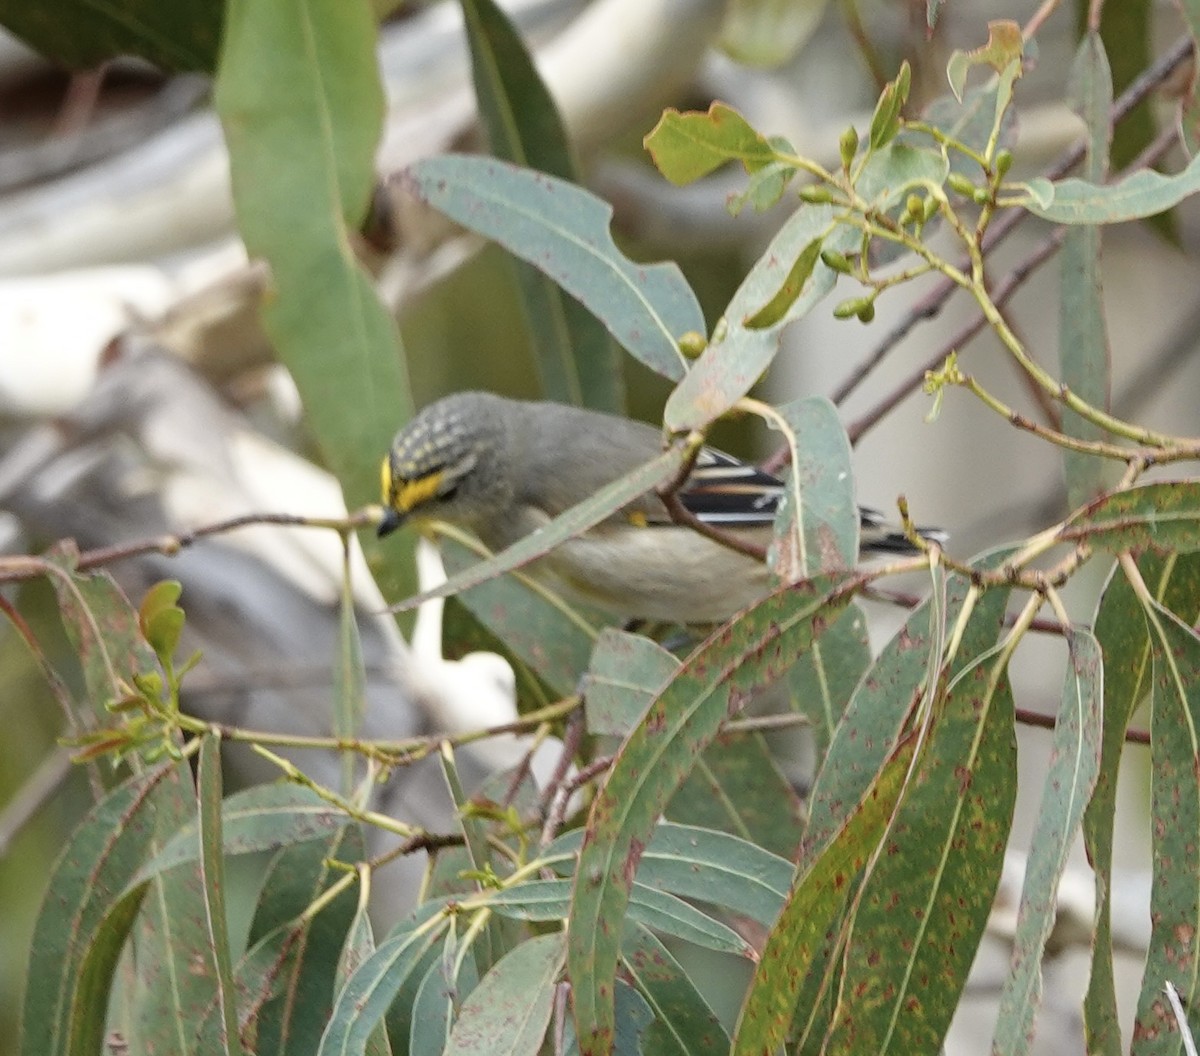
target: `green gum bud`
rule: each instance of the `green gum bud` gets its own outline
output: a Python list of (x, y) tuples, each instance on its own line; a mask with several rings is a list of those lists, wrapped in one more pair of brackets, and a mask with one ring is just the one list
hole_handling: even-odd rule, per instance
[(848, 172), (859, 147), (859, 136), (855, 127), (851, 126), (845, 130), (840, 138), (839, 145), (843, 170)]

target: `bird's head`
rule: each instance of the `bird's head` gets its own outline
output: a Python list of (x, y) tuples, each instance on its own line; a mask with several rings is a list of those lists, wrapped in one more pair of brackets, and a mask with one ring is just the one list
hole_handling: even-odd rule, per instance
[(381, 467), (382, 500), (386, 511), (377, 531), (380, 538), (392, 532), (411, 517), (441, 519), (470, 527), (491, 515), (502, 506), (508, 492), (502, 476), (495, 471), (503, 446), (508, 442), (503, 402), (485, 393), (459, 393), (429, 405), (398, 432)]

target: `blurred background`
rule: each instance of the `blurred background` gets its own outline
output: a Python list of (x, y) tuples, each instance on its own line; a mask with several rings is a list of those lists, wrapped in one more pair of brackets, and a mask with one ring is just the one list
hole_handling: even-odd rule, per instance
[[(246, 256), (234, 227), (227, 160), (205, 77), (169, 76), (132, 59), (71, 76), (0, 33), (0, 552), (36, 552), (65, 537), (87, 550), (260, 511), (334, 517), (345, 510), (336, 482), (316, 464), (295, 389), (257, 322), (266, 274)], [(527, 39), (570, 131), (588, 186), (614, 204), (617, 241), (635, 258), (678, 260), (714, 321), (788, 210), (730, 217), (725, 202), (743, 178), (726, 170), (681, 191), (657, 176), (640, 144), (664, 107), (701, 108), (721, 98), (767, 133), (785, 135), (801, 153), (832, 162), (845, 125), (865, 127), (880, 86), (906, 57), (914, 65), (914, 110), (945, 93), (944, 67), (951, 50), (982, 45), (988, 18), (1029, 19), (1035, 2), (946, 4), (931, 36), (922, 3), (893, 0), (745, 4), (732, 0), (512, 0), (504, 5)], [(343, 556), (334, 534), (260, 526), (212, 539), (177, 556), (122, 561), (110, 568), (134, 603), (157, 578), (181, 579), (189, 634), (182, 652), (204, 651), (187, 684), (187, 705), (199, 714), (259, 728), (328, 732)], [(954, 300), (907, 338), (839, 404), (845, 423), (864, 428), (855, 450), (859, 500), (889, 510), (904, 493), (918, 522), (947, 527), (956, 557), (1030, 534), (1068, 512), (1057, 453), (978, 408), (964, 392), (949, 392), (935, 421), (919, 388), (881, 414), (876, 407), (971, 319), (970, 304)], [(396, 194), (380, 194), (380, 235), (357, 246), (399, 322), (417, 404), (467, 386), (527, 397), (539, 395), (509, 264), (503, 253), (420, 213)], [(6, 621), (0, 630), (0, 910), (0, 1054), (14, 1035), (25, 953), (48, 867), (89, 795), (56, 746), (63, 715), (22, 639)], [(1116, 412), (1181, 435), (1199, 433), (1197, 217), (1185, 207), (1164, 224), (1108, 229), (1103, 245)], [(383, 24), (380, 53), (389, 106), (377, 167), (384, 178), (428, 153), (479, 146), (459, 8), (442, 3), (406, 5)], [(367, 735), (401, 737), (511, 710), (511, 671), (486, 664), (467, 679), (468, 715), (442, 654), (457, 659), (467, 645), (442, 642), (436, 626), (415, 644), (401, 636), (360, 557), (353, 578), (368, 674)], [(784, 349), (758, 394), (772, 401), (836, 392), (928, 288), (917, 283), (880, 299), (874, 325), (832, 319), (829, 302), (787, 331)], [(1080, 137), (1082, 126), (1063, 101), (1077, 30), (1075, 6), (1061, 5), (1037, 34), (1037, 60), (1017, 86), (1016, 176), (1038, 174)], [(1049, 963), (1038, 1051), (1081, 1051), (1075, 1010), (1086, 978), (1086, 948), (1071, 945), (1071, 927), (1088, 925), (1090, 877), (1080, 856), (1060, 955)], [(1011, 950), (999, 916), (946, 1051), (980, 1052), (991, 1033), (989, 1011)], [(1059, 327), (1056, 266), (1052, 261), (1018, 292), (1007, 314), (1035, 356), (1054, 369)], [(1137, 990), (1148, 835), (1137, 820), (1118, 828), (1118, 861), (1131, 904), (1120, 911), (1130, 996)], [(1066, 652), (1060, 640), (1040, 636), (1022, 646), (1013, 675), (1018, 705), (1053, 713)], [(70, 655), (48, 585), (37, 581), (3, 588), (68, 679)], [(986, 387), (1025, 409), (1030, 393), (987, 333), (958, 350)], [(383, 791), (385, 808), (431, 825), (446, 812), (437, 775), (404, 773)], [(1013, 846), (1028, 842), (1049, 740), (1042, 731), (1021, 730), (1023, 786)], [(668, 384), (628, 360), (625, 378), (631, 415), (656, 421)], [(720, 426), (713, 439), (739, 455), (765, 457), (774, 449), (766, 431), (745, 420)], [(989, 260), (996, 277), (1029, 256), (1049, 231), (1030, 221)], [(1152, 55), (1182, 32), (1172, 4), (1149, 4)], [(1144, 817), (1146, 784), (1133, 748), (1124, 789), (1133, 817)], [(1077, 619), (1087, 621), (1105, 569), (1078, 586)], [(871, 607), (876, 645), (898, 625), (900, 613)], [(515, 759), (513, 746), (476, 760), (480, 775)], [(1155, 96), (1162, 126), (1173, 121), (1170, 89)], [(263, 777), (249, 758), (232, 759), (242, 781)], [(338, 772), (336, 759), (303, 760), (317, 774)]]

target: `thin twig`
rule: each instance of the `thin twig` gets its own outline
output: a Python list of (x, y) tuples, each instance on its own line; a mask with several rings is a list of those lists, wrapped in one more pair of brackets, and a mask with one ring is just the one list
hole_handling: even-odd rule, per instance
[[(906, 592), (874, 587), (863, 589), (862, 596), (865, 598), (910, 609), (914, 609), (927, 600), (924, 596)], [(1062, 637), (1066, 633), (1058, 621), (1039, 618), (1030, 623), (1030, 630)], [(1013, 618), (1010, 614), (1005, 616), (1005, 626), (1012, 626)]]
[[(379, 521), (379, 507), (367, 506), (346, 516), (325, 518), (276, 513), (252, 513), (216, 522), (188, 531), (85, 551), (80, 554), (75, 566), (76, 571), (84, 572), (122, 560), (154, 553), (173, 556), (201, 539), (256, 525), (271, 525), (345, 531), (372, 526)], [(44, 565), (0, 557), (0, 582), (16, 582), (37, 578), (45, 573)]]
[(570, 794), (563, 791), (584, 733), (584, 713), (582, 708), (572, 715), (564, 732), (561, 754), (543, 792), (540, 804), (543, 820), (539, 846), (543, 848), (552, 841), (562, 820)]
[[(835, 404), (841, 405), (874, 370), (877, 365), (923, 320), (936, 317), (958, 285), (944, 277), (887, 333), (868, 358), (836, 389), (831, 398)], [(1174, 73), (1179, 66), (1191, 56), (1193, 45), (1190, 37), (1182, 36), (1151, 66), (1135, 79), (1114, 103), (1110, 111), (1110, 124), (1115, 125)], [(1006, 213), (991, 225), (983, 240), (981, 249), (985, 254), (1009, 236), (1030, 214), (1026, 210), (1014, 209)], [(1043, 175), (1050, 180), (1060, 179), (1072, 170), (1086, 155), (1086, 142), (1081, 140), (1063, 154)], [(1042, 258), (1026, 270), (1030, 272), (1059, 247), (1039, 247), (1034, 255)], [(961, 272), (970, 266), (970, 261), (965, 257), (955, 265)], [(1126, 171), (1141, 163), (1146, 151)], [(934, 362), (934, 366), (945, 358), (943, 353)], [(980, 319), (971, 334), (983, 325)]]
[(759, 545), (730, 532), (719, 529), (703, 521), (684, 506), (678, 495), (673, 493), (660, 493), (660, 497), (674, 524), (692, 529), (701, 535), (727, 548), (761, 562), (766, 560), (766, 547)]
[[(978, 312), (930, 357), (896, 384), (891, 391), (846, 428), (850, 441), (853, 445), (899, 403), (923, 384), (926, 374), (939, 368), (951, 352), (962, 348), (986, 327), (986, 318)], [(1060, 225), (994, 285), (990, 295), (996, 308), (1003, 308), (1034, 272), (1055, 255), (1061, 248), (1069, 229)], [(1135, 172), (1156, 162), (1173, 146), (1178, 137), (1177, 129), (1173, 127), (1164, 130), (1122, 172)], [(882, 357), (878, 348), (873, 358), (864, 364), (867, 374)], [(1007, 213), (991, 230), (996, 231), (1009, 217), (1024, 215), (1018, 211)], [(858, 371), (842, 387), (850, 386), (847, 396), (860, 379)], [(884, 354), (891, 349), (881, 345)], [(937, 312), (929, 312), (927, 317), (932, 318)], [(835, 394), (834, 403), (840, 402), (839, 396)]]
[[(1015, 711), (1015, 717), (1017, 722), (1024, 725), (1037, 728), (1052, 730), (1056, 728), (1056, 717), (1039, 712), (1017, 707)], [(1150, 745), (1150, 735), (1149, 731), (1137, 729), (1126, 729), (1124, 740), (1128, 743)]]
[(574, 793), (613, 765), (616, 755), (599, 757), (583, 768), (558, 788), (543, 826), (539, 846), (544, 849), (554, 839), (564, 822), (567, 807)]
[(196, 735), (213, 732), (226, 741), (296, 748), (353, 751), (379, 760), (387, 765), (401, 765), (423, 758), (444, 743), (457, 747), (504, 734), (525, 733), (535, 731), (546, 722), (556, 721), (578, 713), (581, 698), (574, 696), (553, 703), (509, 722), (456, 733), (431, 734), (397, 740), (375, 740), (281, 733), (261, 730), (253, 730), (181, 716), (188, 724), (188, 731)]

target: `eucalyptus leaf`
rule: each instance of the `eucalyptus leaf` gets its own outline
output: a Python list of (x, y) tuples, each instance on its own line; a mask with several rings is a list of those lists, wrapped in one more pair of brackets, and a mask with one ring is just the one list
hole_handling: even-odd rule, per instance
[(1184, 169), (1173, 175), (1165, 175), (1151, 169), (1140, 169), (1113, 184), (1101, 185), (1076, 178), (1070, 178), (1054, 182), (1038, 177), (1019, 187), (1021, 192), (1008, 203), (1022, 206), (1039, 217), (1059, 224), (1113, 224), (1151, 217), (1164, 212), (1200, 191), (1200, 155), (1192, 158)]
[(612, 207), (576, 185), (492, 159), (461, 155), (445, 155), (416, 162), (406, 170), (403, 181), (415, 196), (466, 227), (497, 242), (519, 258), (537, 266), (600, 319), (622, 346), (652, 370), (676, 381), (684, 374), (685, 362), (677, 343), (685, 334), (706, 332), (704, 317), (696, 297), (675, 264), (635, 264), (616, 247), (610, 232)]
[(659, 815), (694, 764), (695, 756), (716, 736), (722, 722), (759, 686), (777, 678), (849, 601), (860, 580), (852, 573), (821, 576), (770, 595), (738, 617), (695, 650), (625, 742), (593, 806), (578, 870), (588, 880), (575, 886), (569, 927), (568, 968), (574, 990), (576, 1019), (583, 1049), (612, 1044), (614, 1025), (611, 989), (619, 952), (619, 926), (625, 914), (636, 865)]

